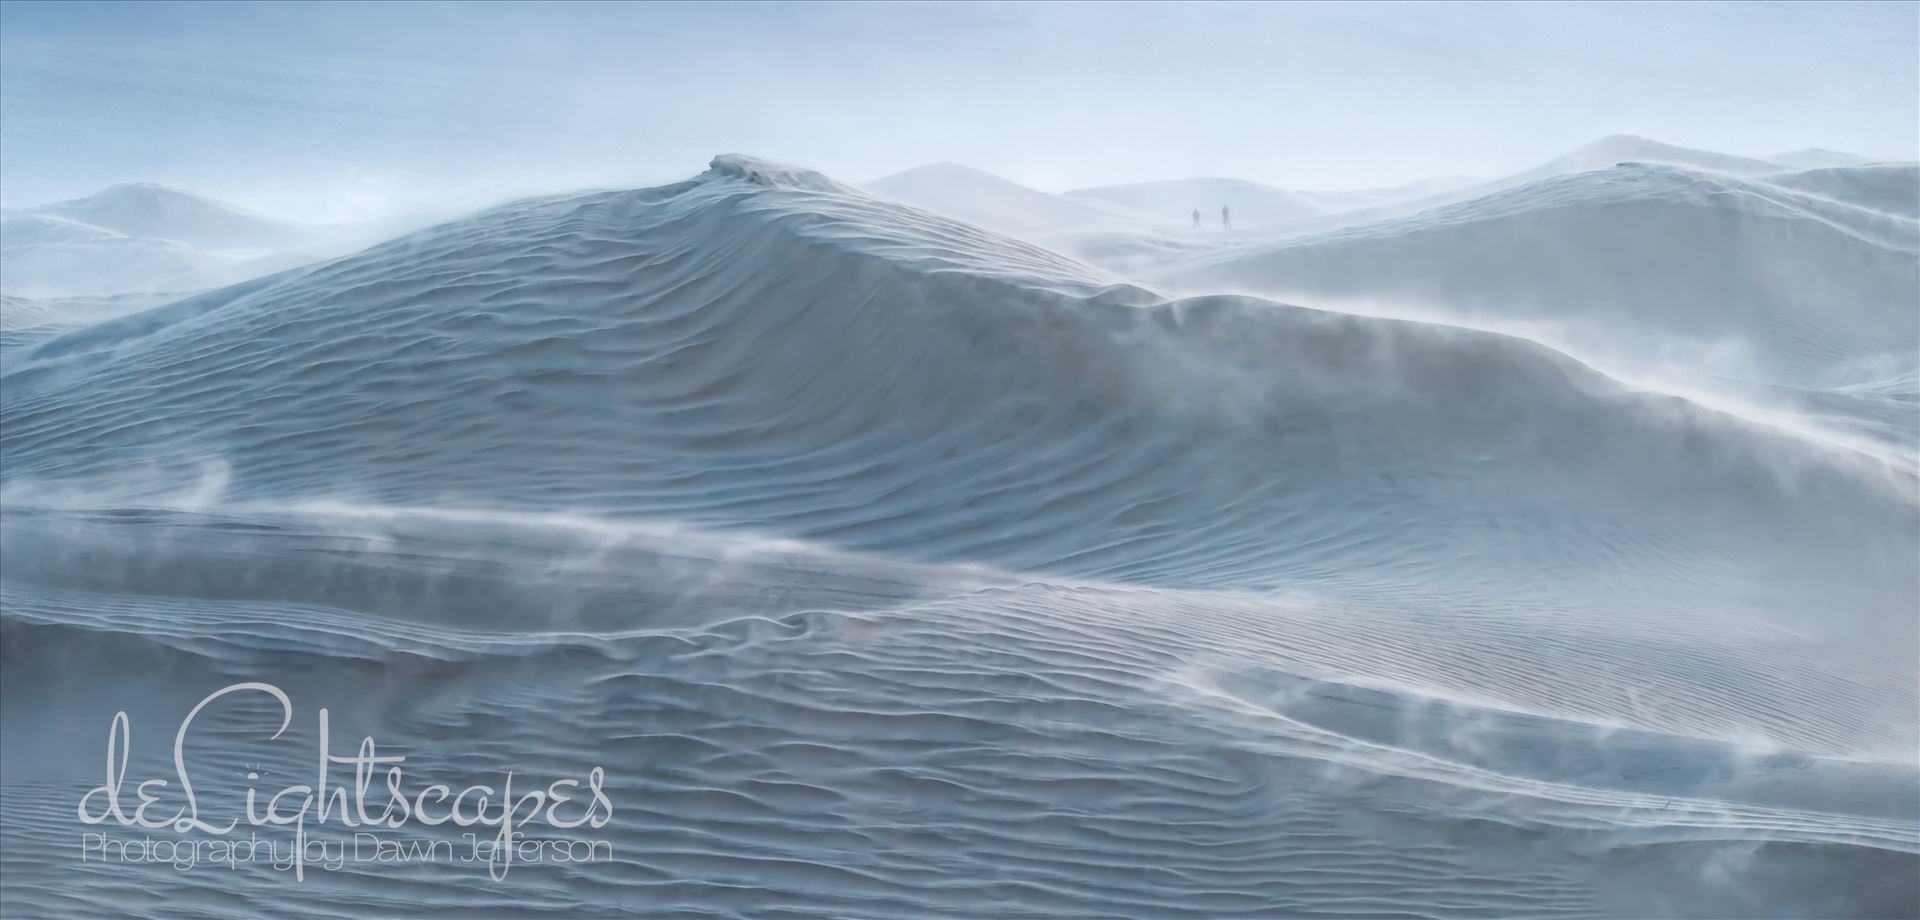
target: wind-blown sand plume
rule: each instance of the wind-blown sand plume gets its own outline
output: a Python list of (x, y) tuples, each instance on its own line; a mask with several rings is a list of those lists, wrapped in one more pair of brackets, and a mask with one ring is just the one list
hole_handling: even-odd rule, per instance
[(1767, 182), (1837, 201), (1910, 219), (1920, 219), (1920, 163), (1863, 163), (1861, 164), (1829, 166), (1766, 176)]
[[(6, 720), (45, 743), (5, 750), (8, 905), (29, 913), (107, 912), (89, 867), (48, 859), (40, 818), (65, 810), (64, 773), (127, 698), (149, 723), (271, 660), (296, 696), (337, 707), (335, 735), (405, 738), (418, 769), (574, 775), (603, 764), (620, 809), (613, 867), (520, 866), (505, 884), (528, 914), (634, 909), (741, 916), (1820, 915), (1911, 913), (1920, 851), (1915, 605), (1920, 603), (1920, 528), (1913, 470), (1878, 453), (1630, 384), (1532, 340), (1468, 328), (1309, 309), (1258, 296), (1175, 291), (1195, 278), (1339, 282), (1362, 263), (1420, 294), (1457, 292), (1447, 266), (1537, 237), (1571, 243), (1598, 211), (1619, 220), (1600, 259), (1656, 258), (1646, 227), (1698, 229), (1702, 246), (1795, 246), (1811, 265), (1848, 264), (1854, 298), (1805, 318), (1792, 277), (1732, 290), (1712, 271), (1643, 279), (1566, 267), (1561, 308), (1674, 336), (1742, 334), (1781, 383), (1807, 383), (1832, 359), (1907, 345), (1889, 298), (1914, 287), (1912, 222), (1824, 195), (1666, 167), (1624, 167), (1527, 185), (1393, 228), (1237, 249), (1140, 284), (1033, 244), (876, 197), (799, 167), (725, 155), (685, 183), (521, 200), (354, 254), (11, 346), (0, 369)], [(244, 874), (166, 876), (194, 913), (248, 917), (265, 905), (472, 914), (455, 882), (352, 867), (291, 886)], [(311, 769), (239, 712), (208, 743), (274, 772)], [(78, 732), (39, 724), (22, 700), (81, 693), (81, 679), (51, 663), (76, 656), (113, 665), (88, 674)], [(1533, 293), (1544, 254), (1523, 252), (1482, 291)], [(1727, 306), (1669, 317), (1685, 293)], [(194, 675), (156, 689), (132, 674)]]
[(225, 259), (173, 240), (131, 237), (114, 231), (50, 215), (28, 214), (0, 219), (0, 288), (14, 295), (53, 297), (75, 294), (109, 294), (145, 289), (164, 280), (185, 276)]
[[(1780, 184), (1650, 165), (1628, 165), (1531, 183), (1416, 215), (1177, 262), (1147, 275), (1173, 287), (1234, 288), (1329, 304), (1372, 301), (1430, 310), (1435, 317), (1541, 322), (1567, 327), (1587, 339), (1629, 343), (1615, 350), (1645, 354), (1690, 345), (1698, 353), (1730, 348), (1746, 358), (1739, 370), (1761, 382), (1828, 386), (1843, 383), (1832, 372), (1852, 361), (1875, 359), (1912, 365), (1917, 337), (1912, 298), (1920, 263), (1920, 224), (1899, 215), (1900, 196), (1873, 197), (1873, 209), (1843, 200), (1846, 187), (1873, 196), (1874, 184), (1832, 181), (1823, 196)], [(1785, 181), (1818, 188), (1823, 179), (1796, 173)]]

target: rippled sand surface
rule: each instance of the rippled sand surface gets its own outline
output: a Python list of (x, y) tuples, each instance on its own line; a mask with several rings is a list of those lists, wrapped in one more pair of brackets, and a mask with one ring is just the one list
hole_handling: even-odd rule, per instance
[[(804, 170), (728, 156), (680, 185), (522, 201), (336, 260), (7, 347), (0, 360), (2, 714), (0, 860), (8, 916), (712, 916), (716, 917), (1891, 916), (1920, 912), (1920, 706), (1915, 685), (1920, 538), (1907, 422), (1891, 409), (1870, 418), (1891, 434), (1859, 441), (1630, 385), (1532, 340), (1455, 327), (1330, 313), (1245, 295), (1169, 297), (1038, 247), (867, 196)], [(223, 685), (269, 679), (294, 700), (291, 727), (258, 695), (207, 710), (188, 744), (205, 800), (231, 809), (249, 784), (274, 789), (314, 774), (315, 710), (329, 708), (334, 750), (370, 734), (421, 782), (550, 781), (602, 768), (613, 809), (604, 861), (519, 863), (497, 881), (482, 866), (347, 864), (304, 871), (80, 862), (75, 802), (97, 782), (113, 713), (129, 712), (133, 777), (170, 776), (172, 733), (187, 709)], [(1843, 415), (1859, 390), (1805, 390)], [(410, 828), (461, 847), (464, 828)]]

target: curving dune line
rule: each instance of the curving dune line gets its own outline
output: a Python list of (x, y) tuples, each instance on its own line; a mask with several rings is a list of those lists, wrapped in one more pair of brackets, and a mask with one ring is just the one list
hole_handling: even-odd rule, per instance
[[(28, 753), (8, 752), (5, 869), (22, 912), (102, 912), (94, 868), (46, 857), (71, 810), (71, 765), (97, 763), (98, 730), (118, 705), (163, 722), (220, 683), (269, 670), (342, 726), (405, 744), (422, 770), (573, 775), (600, 763), (623, 798), (611, 868), (523, 867), (507, 890), (525, 914), (630, 909), (742, 916), (1363, 916), (1900, 913), (1920, 843), (1914, 651), (1920, 536), (1911, 470), (1616, 381), (1534, 342), (1470, 330), (1322, 312), (1239, 295), (1168, 299), (1046, 250), (864, 195), (811, 172), (728, 156), (680, 185), (522, 201), (342, 258), (21, 345), (0, 371), (5, 717)], [(271, 902), (466, 916), (492, 901), (449, 876), (350, 869), (289, 892), (271, 876), (168, 876), (195, 913), (245, 917)], [(259, 712), (220, 712), (215, 751), (297, 776), (310, 751), (261, 739)], [(20, 699), (81, 699), (53, 726)]]

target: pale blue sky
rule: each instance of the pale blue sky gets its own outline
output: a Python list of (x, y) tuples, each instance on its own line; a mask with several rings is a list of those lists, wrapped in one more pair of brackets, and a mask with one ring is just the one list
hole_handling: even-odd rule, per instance
[(1044, 189), (1213, 174), (1318, 190), (1388, 184), (1436, 174), (1513, 172), (1604, 134), (1631, 131), (1675, 143), (1755, 156), (1810, 145), (1911, 160), (1920, 146), (1920, 3), (1397, 4), (516, 4), (47, 4), (13, 1), (0, 5), (0, 200), (13, 207), (83, 194), (117, 179), (165, 181), (301, 219), (346, 219), (590, 185), (649, 184), (695, 174), (715, 152), (737, 151), (786, 160), (857, 181), (938, 159), (964, 162)]

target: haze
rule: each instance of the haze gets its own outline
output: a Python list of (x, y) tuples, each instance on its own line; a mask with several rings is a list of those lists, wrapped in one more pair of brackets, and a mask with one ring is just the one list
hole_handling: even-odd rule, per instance
[(512, 195), (602, 185), (646, 185), (695, 173), (717, 152), (741, 151), (807, 165), (855, 182), (937, 160), (958, 161), (1044, 190), (1195, 176), (1229, 176), (1307, 190), (1382, 186), (1440, 174), (1505, 175), (1603, 134), (1628, 131), (1687, 146), (1760, 156), (1813, 145), (1901, 161), (1915, 158), (1920, 21), (1914, 4), (1199, 4), (648, 4), (45, 4), (4, 3), (0, 15), (0, 200), (11, 208), (86, 195), (114, 181), (155, 180), (301, 221), (343, 221), (485, 204)]

